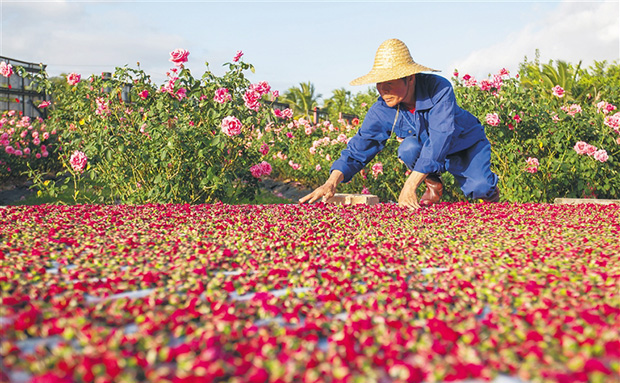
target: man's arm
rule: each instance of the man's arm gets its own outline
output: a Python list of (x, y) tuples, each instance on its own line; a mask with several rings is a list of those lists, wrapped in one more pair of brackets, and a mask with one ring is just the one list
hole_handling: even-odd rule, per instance
[(416, 192), (421, 183), (423, 182), (427, 175), (427, 174), (418, 172), (416, 171), (412, 171), (405, 183), (401, 191), (399, 198), (399, 206), (406, 207), (413, 209), (419, 209), (420, 207), (417, 197)]
[(321, 186), (316, 189), (312, 192), (299, 200), (298, 202), (302, 204), (306, 202), (313, 203), (320, 199), (325, 201), (334, 196), (336, 189), (337, 185), (343, 181), (344, 177), (343, 173), (339, 170), (336, 169), (331, 172), (330, 176), (326, 182)]

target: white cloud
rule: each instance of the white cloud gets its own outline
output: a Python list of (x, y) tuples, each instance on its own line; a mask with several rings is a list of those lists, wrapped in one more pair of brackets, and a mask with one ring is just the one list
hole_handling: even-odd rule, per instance
[(496, 73), (502, 68), (506, 68), (515, 74), (526, 55), (529, 61), (534, 59), (536, 50), (539, 49), (541, 62), (545, 63), (551, 60), (562, 60), (575, 64), (583, 60), (582, 67), (587, 67), (595, 61), (610, 61), (618, 60), (620, 55), (620, 45), (619, 2), (565, 2), (558, 5), (557, 9), (526, 25), (519, 31), (508, 35), (502, 42), (473, 52), (466, 57), (453, 63), (452, 67), (458, 69), (462, 74), (468, 73), (477, 77), (485, 77), (491, 73)]
[(42, 62), (48, 65), (47, 70), (49, 74), (54, 75), (75, 71), (84, 75), (106, 71), (113, 71), (115, 67), (127, 65), (134, 68), (139, 60), (143, 69), (149, 74), (155, 71), (163, 78), (165, 72), (171, 65), (168, 61), (168, 52), (185, 44), (185, 39), (180, 35), (149, 24), (147, 20), (139, 14), (122, 11), (116, 8), (90, 4), (87, 8), (84, 4), (63, 2), (53, 3), (44, 2), (30, 3), (3, 3), (2, 55), (25, 61)]

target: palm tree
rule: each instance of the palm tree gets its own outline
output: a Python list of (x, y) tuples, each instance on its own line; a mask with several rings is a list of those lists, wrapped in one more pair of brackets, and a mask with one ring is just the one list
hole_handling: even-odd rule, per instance
[(573, 65), (561, 60), (556, 60), (554, 65), (553, 59), (547, 64), (540, 64), (539, 59), (539, 52), (536, 50), (536, 58), (534, 62), (526, 62), (521, 65), (520, 69), (521, 83), (526, 86), (535, 87), (543, 86), (546, 89), (550, 90), (557, 85), (561, 86), (566, 92), (567, 98), (582, 101), (583, 99), (591, 89), (589, 89), (578, 86), (580, 77), (586, 72), (581, 69), (581, 60), (575, 68)]
[(326, 108), (331, 119), (333, 120), (342, 113), (353, 113), (352, 102), (352, 93), (344, 88), (340, 88), (332, 91), (332, 97), (326, 100), (325, 99), (324, 108)]
[(318, 106), (318, 99), (323, 96), (320, 94), (315, 94), (315, 86), (310, 82), (303, 82), (297, 87), (292, 87), (287, 90), (283, 96), (278, 100), (279, 102), (288, 103), (293, 111), (294, 117), (309, 117), (309, 113), (313, 108)]

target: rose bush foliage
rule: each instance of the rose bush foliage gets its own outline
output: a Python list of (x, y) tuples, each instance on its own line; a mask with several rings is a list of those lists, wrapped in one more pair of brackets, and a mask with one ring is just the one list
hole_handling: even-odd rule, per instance
[[(158, 88), (143, 70), (126, 67), (118, 68), (113, 75), (90, 76), (87, 80), (72, 72), (61, 85), (49, 81), (45, 73), (33, 76), (38, 88), (54, 95), (47, 125), (58, 132), (58, 149), (56, 153), (62, 166), (55, 178), (46, 180), (40, 173), (31, 172), (40, 193), (55, 194), (64, 187), (73, 188), (77, 200), (86, 201), (80, 192), (87, 190), (95, 202), (117, 202), (144, 203), (149, 201), (198, 203), (218, 200), (228, 202), (244, 197), (252, 197), (257, 189), (258, 179), (252, 176), (249, 169), (259, 162), (258, 153), (250, 141), (252, 132), (274, 117), (268, 104), (278, 94), (266, 83), (251, 84), (243, 73), (253, 66), (240, 60), (240, 55), (226, 65), (229, 69), (222, 77), (218, 77), (208, 70), (198, 79), (182, 64), (188, 60), (188, 51), (176, 50), (171, 53), (171, 60), (175, 65), (167, 74), (168, 80)], [(71, 158), (75, 151), (81, 152), (87, 160), (86, 167), (77, 171)], [(22, 71), (20, 75), (30, 75)]]
[[(100, 202), (201, 202), (219, 200), (226, 202), (255, 193), (260, 178), (268, 176), (295, 180), (305, 187), (316, 187), (326, 179), (331, 165), (362, 122), (369, 105), (364, 102), (357, 106), (360, 119), (313, 123), (303, 118), (292, 120), (291, 110), (270, 110), (270, 101), (278, 96), (266, 83), (250, 84), (242, 73), (252, 66), (242, 62), (240, 50), (228, 66), (229, 72), (220, 78), (207, 71), (199, 81), (183, 65), (190, 53), (182, 49), (171, 52), (172, 68), (167, 82), (157, 88), (143, 71), (120, 67), (110, 79), (96, 76), (85, 79), (72, 72), (62, 84), (54, 86), (43, 73), (36, 79), (40, 88), (54, 94), (49, 121), (36, 121), (53, 134), (46, 148), (51, 162), (37, 161), (30, 155), (15, 156), (12, 148), (0, 153), (1, 174), (24, 172), (29, 166), (40, 171), (30, 173), (42, 193), (57, 194), (59, 187), (71, 187), (78, 198), (80, 190), (89, 190)], [(620, 114), (617, 108), (620, 101), (610, 90), (614, 85), (599, 84), (597, 93), (576, 100), (560, 86), (544, 87), (536, 81), (523, 81), (503, 70), (486, 79), (477, 80), (468, 75), (452, 77), (458, 102), (481, 120), (492, 143), (492, 167), (498, 175), (503, 201), (549, 202), (558, 197), (579, 197), (617, 198), (620, 190)], [(395, 201), (409, 172), (397, 159), (398, 140), (391, 138), (383, 151), (349, 183), (340, 186), (340, 192), (377, 194), (383, 201)], [(465, 199), (451, 175), (444, 173), (445, 201), (456, 201)], [(69, 158), (77, 149), (88, 159), (85, 171), (75, 171)], [(60, 174), (53, 182), (41, 177), (41, 173), (61, 165)], [(5, 149), (17, 139), (5, 137), (2, 142)], [(20, 131), (13, 129), (11, 134), (19, 139)], [(4, 123), (3, 134), (10, 129)], [(273, 169), (271, 176), (264, 169)]]
[[(511, 77), (507, 71), (503, 70), (489, 78), (479, 81), (468, 75), (453, 77), (457, 100), (462, 107), (475, 115), (481, 121), (492, 144), (492, 168), (498, 175), (503, 200), (517, 202), (550, 202), (559, 197), (573, 197), (618, 198), (620, 191), (620, 113), (615, 105), (620, 99), (601, 100), (593, 98), (581, 105), (568, 98), (559, 86), (548, 89), (521, 84), (517, 76)], [(357, 127), (346, 122), (313, 124), (301, 119), (270, 130), (262, 139), (272, 149), (264, 158), (269, 158), (279, 176), (298, 180), (304, 185), (316, 187), (327, 178), (331, 162), (336, 159), (350, 137), (355, 134)], [(406, 167), (397, 161), (398, 142), (390, 137), (384, 150), (358, 175), (348, 184), (341, 185), (339, 191), (358, 193), (371, 192), (385, 201), (397, 201), (399, 192), (409, 172)], [(444, 200), (455, 201), (464, 199), (452, 176), (445, 172), (443, 176), (446, 186)], [(373, 167), (381, 166), (383, 172), (373, 172)], [(588, 151), (583, 151), (580, 147), (587, 144)]]

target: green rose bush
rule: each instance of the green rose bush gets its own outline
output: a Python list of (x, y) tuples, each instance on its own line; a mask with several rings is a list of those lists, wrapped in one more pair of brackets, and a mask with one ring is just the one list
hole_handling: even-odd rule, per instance
[[(253, 132), (274, 118), (269, 102), (278, 96), (265, 81), (252, 85), (243, 72), (255, 68), (241, 60), (242, 52), (238, 51), (222, 77), (218, 77), (208, 70), (198, 79), (184, 65), (190, 53), (179, 48), (170, 54), (174, 66), (167, 74), (167, 80), (159, 88), (142, 69), (119, 68), (111, 75), (92, 76), (85, 80), (78, 74), (71, 72), (61, 84), (51, 82), (44, 72), (31, 77), (38, 88), (54, 95), (46, 125), (58, 132), (57, 174), (48, 178), (39, 166), (29, 172), (41, 194), (56, 195), (64, 189), (73, 190), (75, 201), (123, 203), (172, 202), (198, 203), (216, 201), (230, 202), (240, 198), (252, 198), (257, 190), (259, 178), (271, 172), (270, 165), (259, 160), (259, 154), (252, 142)], [(29, 75), (17, 68), (22, 76)]]
[[(498, 176), (503, 200), (511, 202), (551, 202), (557, 197), (580, 198), (617, 198), (620, 190), (620, 180), (618, 156), (620, 152), (620, 115), (615, 104), (619, 101), (591, 97), (580, 103), (568, 96), (559, 84), (551, 89), (522, 83), (517, 76), (511, 77), (505, 69), (496, 74), (479, 81), (468, 75), (459, 77), (457, 72), (453, 79), (456, 97), (461, 107), (471, 112), (481, 121), (492, 144), (492, 166)], [(295, 180), (308, 187), (317, 187), (327, 178), (332, 161), (337, 159), (349, 140), (356, 132), (359, 120), (352, 124), (342, 120), (334, 124), (328, 121), (316, 125), (301, 119), (270, 130), (262, 139), (278, 176)], [(397, 160), (398, 140), (393, 137), (388, 140), (384, 149), (350, 183), (339, 186), (340, 192), (377, 194), (383, 201), (397, 201), (399, 191), (410, 171)], [(456, 201), (464, 199), (453, 177), (445, 172), (443, 178), (446, 185), (444, 201)]]
[(455, 71), (455, 90), (461, 106), (475, 115), (482, 121), (492, 145), (494, 171), (500, 176), (500, 187), (504, 199), (513, 202), (550, 202), (557, 197), (580, 198), (617, 198), (620, 191), (619, 157), (620, 151), (620, 114), (612, 102), (587, 96), (581, 103), (571, 98), (560, 85), (549, 88), (525, 85), (519, 79), (519, 75), (511, 77), (507, 71), (503, 70), (489, 78), (479, 81), (468, 75), (460, 77)]
[[(259, 180), (268, 176), (282, 180), (293, 180), (308, 188), (319, 186), (328, 176), (331, 165), (358, 129), (370, 104), (358, 104), (359, 119), (313, 122), (303, 118), (294, 119), (291, 109), (272, 109), (272, 103), (279, 95), (265, 82), (251, 84), (242, 73), (254, 67), (242, 62), (240, 50), (228, 65), (228, 72), (220, 78), (207, 70), (199, 80), (184, 65), (190, 53), (181, 49), (171, 53), (172, 68), (165, 83), (157, 87), (143, 70), (124, 67), (107, 76), (92, 76), (86, 80), (74, 72), (60, 82), (51, 81), (44, 72), (33, 76), (18, 67), (18, 74), (31, 77), (35, 88), (53, 95), (52, 101), (43, 101), (39, 107), (47, 107), (49, 117), (46, 121), (7, 114), (0, 122), (0, 177), (28, 172), (40, 194), (57, 195), (63, 188), (73, 190), (75, 201), (136, 203), (157, 202), (197, 203), (217, 201), (229, 202), (254, 196), (259, 186)], [(481, 121), (492, 144), (492, 166), (498, 175), (503, 200), (511, 202), (549, 202), (558, 197), (589, 198), (617, 198), (620, 187), (618, 155), (620, 148), (620, 117), (614, 74), (603, 73), (605, 68), (598, 64), (594, 74), (583, 77), (599, 89), (590, 94), (581, 89), (565, 89), (559, 85), (512, 76), (505, 70), (481, 80), (454, 72), (453, 80), (457, 102)], [(398, 139), (394, 137), (389, 139), (384, 150), (348, 183), (339, 187), (339, 192), (376, 194), (383, 201), (395, 201), (410, 171), (397, 158)], [(464, 199), (452, 176), (444, 172), (444, 201), (458, 201)], [(10, 76), (13, 70), (5, 65), (2, 75)], [(611, 77), (611, 85), (600, 86)]]

